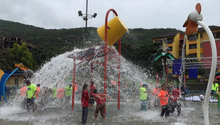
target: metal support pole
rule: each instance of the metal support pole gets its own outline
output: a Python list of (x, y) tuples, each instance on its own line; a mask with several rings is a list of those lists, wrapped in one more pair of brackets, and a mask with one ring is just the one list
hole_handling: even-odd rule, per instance
[(87, 31), (87, 27), (88, 15), (88, 0), (86, 0), (86, 16), (85, 25)]
[(208, 84), (207, 86), (206, 93), (204, 101), (203, 114), (204, 112), (204, 123), (205, 125), (209, 125), (209, 99), (212, 87), (212, 84), (214, 80), (216, 70), (217, 62), (217, 53), (215, 40), (211, 31), (208, 26), (201, 21), (197, 21), (198, 24), (202, 26), (208, 35), (208, 36), (210, 40), (211, 47), (212, 53), (212, 64), (210, 73), (209, 78)]
[(156, 81), (158, 88), (159, 86), (159, 77), (157, 73), (156, 77)]
[[(183, 81), (185, 83), (184, 79), (185, 81), (184, 75), (185, 77), (185, 48), (187, 35), (184, 35), (184, 38), (182, 48), (182, 59), (181, 68), (181, 72), (180, 85), (183, 85)], [(185, 85), (184, 87), (186, 87)]]
[(72, 112), (74, 109), (74, 103), (75, 89), (75, 83), (76, 69), (76, 60), (74, 57), (74, 61), (73, 72), (73, 79), (72, 83), (73, 81), (72, 88)]
[(90, 82), (94, 81), (93, 80), (93, 63), (91, 63), (91, 69)]
[(164, 55), (163, 59), (164, 65), (164, 74), (163, 78), (166, 79), (166, 87), (168, 84), (167, 72), (166, 65), (166, 57)]
[[(107, 82), (106, 84), (107, 80), (107, 59), (108, 61), (107, 55), (108, 51), (107, 40), (107, 35), (108, 25), (107, 24), (108, 20), (108, 16), (111, 11), (113, 11), (113, 12), (117, 17), (118, 15), (114, 9), (109, 9), (106, 14), (105, 23), (105, 46), (104, 51), (105, 55), (104, 62), (104, 94), (107, 94), (107, 89), (106, 91), (107, 87)], [(105, 100), (103, 101), (106, 101), (106, 97)], [(105, 113), (106, 115), (106, 110)]]
[(121, 63), (120, 63), (121, 49), (121, 39), (117, 42), (119, 42), (118, 49), (119, 53), (118, 58), (118, 64), (119, 62), (118, 67), (118, 110), (120, 110), (120, 74), (121, 76), (120, 71)]

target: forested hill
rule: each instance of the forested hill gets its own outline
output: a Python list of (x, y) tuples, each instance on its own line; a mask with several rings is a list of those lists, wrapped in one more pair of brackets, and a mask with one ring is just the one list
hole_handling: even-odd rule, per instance
[[(18, 37), (22, 38), (26, 42), (35, 45), (35, 51), (31, 51), (33, 55), (34, 61), (36, 63), (33, 69), (35, 70), (47, 60), (54, 56), (64, 52), (69, 51), (75, 48), (83, 48), (99, 44), (101, 41), (96, 31), (97, 28), (88, 28), (86, 33), (85, 28), (63, 29), (47, 29), (36, 27), (30, 25), (26, 25), (19, 23), (1, 20), (0, 21), (0, 37)], [(151, 62), (152, 58), (153, 60), (153, 55), (158, 51), (159, 45), (154, 45), (151, 38), (169, 32), (176, 31), (176, 29), (143, 29), (137, 28), (139, 29), (129, 29), (129, 33), (122, 37), (122, 56), (134, 63), (146, 68), (155, 67)], [(0, 51), (0, 58), (3, 58), (2, 54)], [(0, 66), (3, 67), (1, 63), (0, 61)], [(42, 52), (38, 55), (40, 50)]]

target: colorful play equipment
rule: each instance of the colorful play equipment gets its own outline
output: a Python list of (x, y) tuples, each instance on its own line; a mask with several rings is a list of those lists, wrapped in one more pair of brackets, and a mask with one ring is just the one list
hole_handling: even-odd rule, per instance
[[(107, 12), (105, 20), (105, 25), (97, 29), (97, 31), (101, 38), (105, 41), (105, 46), (100, 46), (97, 50), (97, 47), (86, 49), (88, 50), (81, 51), (77, 53), (69, 55), (68, 58), (70, 58), (74, 60), (73, 67), (73, 84), (72, 90), (73, 88), (72, 99), (72, 110), (74, 110), (74, 98), (76, 82), (76, 66), (86, 61), (91, 63), (91, 71), (90, 78), (92, 82), (93, 76), (93, 71), (98, 65), (104, 66), (104, 94), (108, 93), (107, 92), (107, 62), (112, 59), (116, 59), (118, 61), (118, 65), (117, 67), (119, 72), (118, 73), (118, 111), (120, 108), (120, 70), (121, 64), (120, 60), (121, 52), (121, 41), (120, 39), (128, 30), (123, 23), (119, 20), (118, 15), (114, 9), (111, 9), (107, 11)], [(114, 18), (109, 22), (108, 21), (108, 16), (111, 11), (117, 16)], [(110, 47), (110, 46), (114, 45), (118, 40), (118, 51)], [(96, 61), (98, 60), (104, 57), (104, 62)], [(78, 62), (75, 61), (77, 60)]]
[(189, 14), (188, 18), (185, 22), (183, 26), (184, 27), (186, 27), (186, 30), (184, 40), (184, 42), (187, 35), (192, 35), (197, 33), (198, 29), (198, 25), (201, 25), (207, 33), (210, 40), (212, 51), (212, 64), (209, 79), (206, 91), (206, 95), (205, 95), (203, 111), (204, 115), (204, 123), (205, 125), (209, 125), (209, 99), (212, 87), (212, 84), (214, 80), (216, 70), (217, 62), (217, 54), (215, 41), (212, 33), (208, 26), (202, 22), (202, 18), (203, 18), (201, 14), (201, 4), (199, 3), (197, 3), (196, 8), (196, 10)]
[[(123, 23), (118, 17), (117, 15), (116, 17), (115, 17), (108, 22), (107, 25), (108, 26), (107, 29), (107, 44), (110, 46), (114, 45), (128, 30), (124, 24)], [(101, 26), (101, 27), (97, 29), (97, 31), (100, 37), (104, 42), (105, 40), (105, 25)]]
[(168, 83), (168, 68), (166, 63), (167, 61), (167, 59), (175, 60), (175, 58), (171, 53), (164, 51), (163, 51), (157, 55), (153, 60), (152, 62), (156, 62), (157, 61), (161, 58), (163, 59), (164, 66), (163, 70), (163, 74), (164, 80), (166, 76), (166, 86)]
[(5, 95), (9, 95), (9, 91), (6, 86), (6, 83), (9, 78), (19, 69), (24, 70), (28, 70), (26, 67), (21, 64), (15, 64), (15, 67), (18, 67), (15, 69), (10, 73), (4, 73), (1, 69), (0, 72), (0, 102), (2, 97), (3, 96), (6, 102), (7, 103), (8, 103), (7, 96)]

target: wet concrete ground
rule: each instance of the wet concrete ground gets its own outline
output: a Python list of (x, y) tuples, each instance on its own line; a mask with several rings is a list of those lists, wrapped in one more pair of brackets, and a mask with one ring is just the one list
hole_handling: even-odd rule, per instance
[[(121, 108), (118, 112), (117, 107), (117, 102), (107, 102), (107, 119), (103, 120), (100, 115), (100, 113), (97, 121), (94, 120), (94, 114), (95, 108), (89, 109), (87, 124), (90, 125), (104, 125), (102, 124), (109, 125), (141, 125), (145, 124), (152, 125), (201, 125), (203, 124), (202, 102), (195, 102), (187, 101), (187, 107), (182, 107), (182, 113), (180, 117), (177, 117), (176, 112), (171, 114), (168, 119), (162, 118), (160, 116), (160, 108), (152, 108), (147, 111), (143, 111), (139, 110), (140, 106), (140, 101), (135, 102), (129, 101), (127, 102), (121, 102)], [(59, 107), (55, 107), (51, 106), (41, 110), (39, 108), (36, 113), (28, 112), (20, 107), (12, 104), (0, 106), (0, 125), (76, 125), (81, 124), (81, 117), (82, 113), (81, 110), (81, 106), (78, 101), (75, 105), (75, 109), (72, 113), (71, 108), (71, 104), (65, 106)], [(212, 125), (220, 125), (220, 110), (217, 109), (217, 103), (210, 103), (210, 121)]]

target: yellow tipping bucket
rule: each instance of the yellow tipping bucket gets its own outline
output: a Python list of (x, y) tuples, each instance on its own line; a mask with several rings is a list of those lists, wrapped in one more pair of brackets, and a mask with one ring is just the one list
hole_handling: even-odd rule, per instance
[[(117, 15), (116, 17), (109, 21), (107, 25), (108, 25), (107, 38), (107, 42), (109, 46), (111, 46), (115, 44), (128, 30), (126, 26), (122, 23), (118, 17)], [(101, 27), (97, 29), (97, 31), (100, 37), (104, 42), (105, 40), (105, 25), (101, 26)]]

